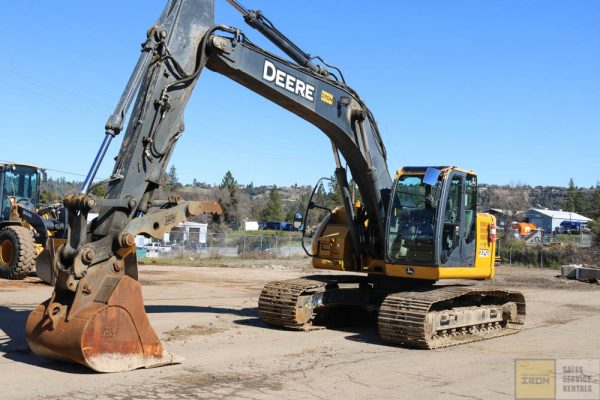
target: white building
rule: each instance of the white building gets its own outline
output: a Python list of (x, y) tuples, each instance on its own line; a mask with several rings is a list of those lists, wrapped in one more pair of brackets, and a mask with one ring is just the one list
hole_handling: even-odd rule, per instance
[(574, 212), (563, 211), (561, 210), (557, 211), (545, 209), (532, 209), (527, 210), (526, 215), (530, 223), (531, 223), (542, 229), (546, 232), (555, 232), (563, 221), (569, 221), (582, 222), (586, 223), (592, 221), (591, 219)]
[(259, 230), (259, 223), (256, 221), (245, 221), (244, 230), (247, 231), (255, 231)]
[(166, 246), (170, 247), (174, 245), (180, 246), (184, 246), (188, 248), (196, 248), (205, 246), (207, 238), (207, 231), (208, 225), (204, 223), (188, 222), (182, 222), (172, 229), (171, 231), (164, 234), (162, 240), (157, 242), (156, 239), (151, 238), (147, 238), (141, 235), (136, 236), (136, 246), (139, 248), (148, 248), (155, 247), (155, 245)]
[(189, 248), (194, 248), (206, 246), (208, 225), (209, 224), (185, 221), (187, 222), (182, 222), (172, 229), (170, 233), (170, 241), (180, 245), (184, 245)]

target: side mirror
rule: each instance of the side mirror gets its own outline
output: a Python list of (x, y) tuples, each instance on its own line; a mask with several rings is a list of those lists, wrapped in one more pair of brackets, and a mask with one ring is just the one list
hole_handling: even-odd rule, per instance
[(295, 230), (299, 230), (301, 227), (303, 218), (302, 213), (298, 212), (296, 212), (294, 216), (293, 224), (292, 224)]
[(441, 171), (435, 168), (429, 167), (428, 167), (424, 176), (423, 181), (426, 184), (430, 186), (434, 186), (436, 184), (439, 177), (441, 173)]

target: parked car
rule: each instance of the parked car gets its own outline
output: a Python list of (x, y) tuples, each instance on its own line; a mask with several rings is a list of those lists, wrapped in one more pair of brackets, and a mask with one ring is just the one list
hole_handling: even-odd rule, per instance
[(575, 221), (563, 221), (557, 229), (557, 233), (566, 234), (574, 234), (589, 233), (591, 230), (585, 222)]
[(172, 245), (167, 244), (163, 245), (153, 242), (155, 243), (146, 244), (148, 245), (144, 246), (147, 250), (148, 251), (154, 251), (158, 252), (159, 251), (164, 253), (169, 252), (172, 250)]

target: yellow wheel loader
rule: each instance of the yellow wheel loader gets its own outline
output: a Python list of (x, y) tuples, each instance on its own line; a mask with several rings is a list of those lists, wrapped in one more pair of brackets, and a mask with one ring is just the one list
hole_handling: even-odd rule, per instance
[(40, 206), (40, 184), (46, 174), (43, 169), (30, 165), (10, 163), (0, 163), (0, 278), (9, 279), (22, 279), (31, 274), (35, 274), (46, 282), (53, 285), (56, 276), (51, 258), (56, 247), (64, 242), (63, 238), (66, 228), (66, 219), (64, 208), (59, 204)]

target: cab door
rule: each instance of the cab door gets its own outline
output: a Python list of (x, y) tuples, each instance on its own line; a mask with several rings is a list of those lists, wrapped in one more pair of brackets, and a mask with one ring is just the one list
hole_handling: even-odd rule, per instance
[(475, 255), (476, 198), (476, 176), (459, 171), (451, 171), (446, 179), (442, 198), (437, 236), (436, 255), (438, 265), (449, 267), (474, 267)]

